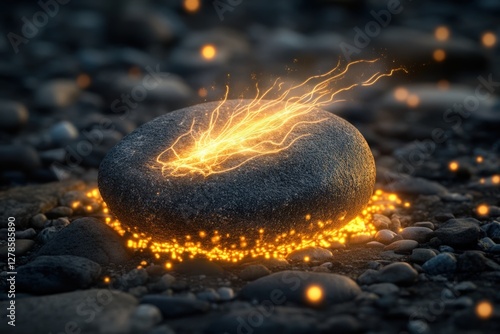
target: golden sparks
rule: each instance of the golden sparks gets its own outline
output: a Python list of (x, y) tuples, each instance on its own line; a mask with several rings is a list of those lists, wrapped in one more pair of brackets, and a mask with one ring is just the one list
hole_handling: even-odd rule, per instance
[(217, 53), (216, 47), (214, 45), (210, 44), (205, 44), (207, 45), (203, 45), (201, 49), (201, 54), (204, 59), (209, 61), (214, 59)]
[(454, 172), (458, 170), (459, 168), (459, 163), (455, 161), (453, 161), (449, 163), (448, 167), (450, 171)]
[(316, 285), (310, 285), (306, 290), (306, 295), (307, 301), (313, 304), (316, 304), (321, 302), (323, 298), (323, 290), (320, 286)]
[(476, 304), (476, 306), (475, 311), (477, 316), (481, 319), (486, 320), (490, 318), (493, 314), (494, 308), (493, 310), (493, 305), (488, 301), (481, 301)]
[(489, 211), (489, 206), (485, 204), (482, 204), (478, 206), (476, 210), (477, 214), (481, 216), (485, 216), (488, 215)]

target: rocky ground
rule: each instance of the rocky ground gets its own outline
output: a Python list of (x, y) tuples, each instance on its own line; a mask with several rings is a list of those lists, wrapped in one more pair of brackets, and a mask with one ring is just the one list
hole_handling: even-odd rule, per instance
[[(497, 333), (500, 329), (500, 154), (499, 47), (490, 39), (499, 34), (497, 22), (500, 6), (496, 1), (402, 1), (397, 10), (384, 1), (234, 1), (207, 3), (193, 13), (179, 1), (152, 2), (74, 1), (63, 4), (42, 25), (43, 6), (21, 0), (2, 9), (0, 49), (0, 157), (0, 245), (2, 333), (366, 333)], [(376, 234), (327, 249), (316, 247), (293, 252), (283, 259), (253, 259), (231, 264), (201, 259), (187, 260), (168, 268), (147, 251), (131, 251), (123, 237), (107, 226), (99, 203), (85, 194), (95, 189), (99, 164), (110, 148), (141, 124), (174, 109), (221, 98), (228, 83), (233, 97), (252, 97), (256, 79), (263, 86), (278, 76), (294, 82), (331, 69), (339, 59), (346, 61), (346, 43), (354, 47), (351, 59), (381, 57), (384, 65), (404, 66), (409, 74), (398, 74), (343, 96), (346, 101), (324, 108), (352, 122), (367, 139), (377, 163), (377, 189), (397, 194), (407, 205), (372, 216)], [(8, 217), (16, 217), (16, 327), (8, 326), (5, 313), (9, 304)], [(358, 34), (371, 22), (380, 22), (371, 13), (394, 9), (363, 44)], [(213, 56), (201, 51), (207, 44), (215, 47)], [(355, 82), (362, 74), (363, 68), (351, 73)], [(26, 20), (38, 24), (23, 28)]]

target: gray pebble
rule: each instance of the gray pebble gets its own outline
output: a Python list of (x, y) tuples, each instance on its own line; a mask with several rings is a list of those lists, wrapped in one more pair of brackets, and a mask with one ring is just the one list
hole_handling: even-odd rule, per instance
[(452, 274), (456, 271), (457, 267), (457, 260), (452, 253), (442, 253), (426, 261), (422, 267), (427, 274), (432, 275), (448, 275)]

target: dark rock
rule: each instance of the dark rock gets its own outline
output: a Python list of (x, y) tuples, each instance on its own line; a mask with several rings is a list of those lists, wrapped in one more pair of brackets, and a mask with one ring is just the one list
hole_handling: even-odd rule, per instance
[(392, 243), (384, 247), (384, 250), (392, 250), (397, 253), (404, 254), (410, 253), (412, 250), (418, 246), (418, 242), (413, 240), (400, 240), (398, 241), (392, 242)]
[(411, 267), (408, 263), (402, 262), (396, 262), (388, 265), (384, 267), (379, 271), (377, 276), (378, 282), (384, 282), (404, 285), (413, 283), (417, 280), (418, 274), (416, 270)]
[(317, 333), (317, 321), (314, 317), (312, 311), (275, 305), (270, 314), (269, 309), (264, 306), (258, 306), (254, 308), (233, 311), (219, 318), (211, 323), (205, 333), (210, 334), (228, 333), (229, 334), (249, 333), (258, 334), (272, 333), (295, 334), (300, 334)]
[(145, 269), (134, 269), (129, 272), (123, 275), (118, 279), (116, 283), (118, 287), (122, 290), (127, 290), (135, 287), (144, 285), (148, 280), (149, 275)]
[[(25, 254), (35, 245), (35, 241), (28, 239), (16, 239), (15, 244), (15, 250), (14, 254), (18, 256), (21, 256)], [(9, 249), (8, 244), (3, 244), (5, 245), (0, 246), (0, 258), (4, 259), (7, 258), (8, 252), (9, 254), (8, 247)]]
[[(292, 225), (296, 228), (309, 226), (309, 222), (303, 218), (309, 213), (315, 220), (329, 220), (336, 222), (340, 216), (345, 217), (345, 222), (356, 215), (371, 196), (375, 177), (373, 159), (366, 143), (357, 130), (346, 122), (329, 113), (319, 110), (303, 119), (311, 121), (323, 117), (324, 121), (307, 127), (308, 139), (289, 147), (283, 154), (260, 156), (231, 171), (209, 175), (191, 174), (185, 177), (162, 176), (161, 165), (155, 162), (158, 155), (172, 144), (176, 138), (189, 130), (184, 124), (191, 123), (194, 117), (202, 124), (208, 122), (207, 116), (219, 103), (207, 103), (176, 111), (160, 117), (138, 128), (110, 151), (101, 165), (99, 173), (99, 188), (104, 199), (123, 224), (132, 224), (159, 236), (168, 236), (186, 233), (197, 235), (200, 229), (212, 233), (216, 225), (219, 232), (234, 235), (256, 233), (263, 226), (276, 233), (287, 232)], [(240, 104), (246, 101), (228, 101), (220, 109), (219, 119), (224, 119)], [(234, 157), (228, 162), (239, 163), (241, 158)], [(305, 128), (295, 128), (299, 136)], [(158, 220), (169, 224), (157, 224)], [(335, 159), (331, 158), (335, 151)]]
[(259, 301), (271, 300), (275, 304), (282, 304), (286, 301), (308, 305), (312, 304), (306, 298), (307, 289), (312, 286), (317, 286), (321, 288), (323, 293), (321, 299), (318, 303), (320, 305), (324, 303), (328, 305), (345, 302), (352, 300), (361, 292), (357, 284), (348, 277), (334, 274), (294, 271), (282, 271), (258, 279), (245, 285), (240, 292), (240, 296), (245, 299), (255, 299)]
[(29, 115), (28, 111), (25, 106), (17, 102), (11, 101), (0, 101), (0, 119), (2, 120), (0, 124), (0, 131), (8, 131), (17, 130), (23, 126), (27, 122)]
[(136, 308), (131, 316), (131, 332), (142, 333), (146, 332), (162, 321), (162, 315), (160, 310), (155, 306), (146, 304), (142, 304)]
[(41, 229), (44, 227), (47, 220), (47, 217), (43, 214), (40, 214), (42, 213), (34, 215), (31, 219), (31, 226), (32, 226), (37, 229)]
[(409, 258), (412, 262), (420, 264), (427, 262), (427, 261), (436, 256), (436, 254), (433, 250), (429, 249), (418, 248), (414, 249), (413, 249), (412, 253)]
[(458, 257), (458, 271), (463, 272), (476, 273), (484, 271), (500, 271), (500, 264), (496, 263), (495, 261), (488, 258), (481, 252), (477, 251), (466, 251)]
[(448, 275), (452, 274), (456, 271), (457, 267), (457, 260), (452, 253), (442, 253), (425, 262), (422, 267), (425, 272), (430, 275)]
[(496, 242), (500, 242), (500, 223), (496, 221), (493, 222), (488, 224), (483, 225), (481, 228), (487, 235), (489, 237)]
[(234, 298), (234, 292), (232, 288), (228, 287), (219, 287), (221, 288), (217, 289), (217, 292), (219, 296), (221, 301), (228, 301)]
[(35, 93), (34, 99), (37, 106), (50, 109), (55, 108), (62, 108), (67, 107), (74, 103), (77, 99), (80, 91), (75, 81), (66, 80), (62, 79), (58, 79), (45, 83), (38, 88)]
[(400, 289), (398, 286), (392, 283), (380, 283), (376, 284), (373, 284), (367, 287), (367, 290), (376, 294), (380, 296), (384, 296), (385, 295), (398, 293)]
[(447, 193), (446, 188), (435, 182), (427, 180), (422, 178), (406, 177), (402, 177), (384, 186), (384, 190), (400, 194), (413, 195), (438, 195)]
[(129, 260), (129, 254), (124, 244), (124, 240), (113, 230), (104, 223), (94, 218), (81, 218), (74, 221), (67, 227), (62, 230), (51, 240), (40, 249), (38, 255), (71, 255), (85, 257), (102, 265), (112, 263), (119, 264)]
[(14, 188), (8, 191), (0, 192), (0, 227), (6, 224), (8, 216), (12, 216), (16, 218), (16, 228), (20, 229), (29, 227), (30, 219), (41, 212), (45, 212), (53, 208), (57, 205), (58, 199), (64, 193), (70, 190), (84, 187), (82, 182), (68, 181), (67, 182), (49, 183), (42, 185), (30, 186)]
[(327, 318), (327, 320), (319, 325), (319, 329), (321, 330), (321, 333), (351, 334), (352, 333), (360, 333), (363, 331), (363, 327), (360, 321), (354, 317), (350, 315), (345, 315), (339, 314), (341, 315), (336, 315)]
[(50, 136), (52, 140), (56, 145), (61, 146), (68, 144), (72, 140), (78, 138), (78, 131), (75, 126), (71, 123), (67, 121), (63, 121), (53, 125), (50, 130)]
[(74, 256), (64, 255), (66, 256), (39, 256), (33, 261), (17, 269), (18, 273), (16, 283), (21, 291), (37, 294), (50, 294), (69, 291), (87, 287), (97, 279), (101, 273), (101, 269), (100, 265), (85, 258)]
[(69, 207), (61, 206), (58, 207), (56, 207), (46, 212), (45, 214), (49, 219), (53, 219), (61, 217), (68, 217), (72, 215), (74, 210)]
[(33, 239), (36, 235), (36, 231), (32, 228), (27, 229), (22, 231), (16, 231), (15, 233), (16, 239)]
[[(113, 290), (100, 289), (85, 290), (39, 297), (20, 298), (16, 299), (16, 322), (15, 333), (60, 333), (65, 332), (69, 329), (79, 331), (83, 334), (100, 333), (123, 333), (128, 331), (129, 319), (137, 304), (137, 300), (129, 294)], [(0, 325), (0, 332), (5, 333), (12, 333), (12, 327), (4, 320)], [(10, 301), (0, 301), (0, 307), (6, 310)], [(91, 315), (93, 315), (92, 321), (88, 321)]]
[(464, 248), (470, 245), (475, 245), (479, 239), (481, 230), (479, 227), (479, 221), (473, 218), (460, 218), (458, 219), (451, 219), (446, 222), (438, 228), (435, 232), (435, 236), (439, 238), (442, 242), (453, 247)]
[(329, 259), (333, 256), (332, 252), (326, 249), (319, 247), (307, 247), (302, 249), (296, 250), (287, 255), (286, 259), (289, 261), (297, 261), (304, 262), (307, 257), (308, 261), (325, 261)]
[(418, 242), (419, 243), (423, 243), (427, 241), (430, 237), (433, 232), (433, 230), (429, 228), (425, 227), (421, 227), (413, 226), (411, 227), (407, 227), (402, 230), (404, 231), (401, 231), (401, 235), (402, 235), (404, 239), (414, 240)]
[(248, 281), (252, 281), (257, 279), (271, 274), (271, 271), (266, 267), (263, 265), (257, 264), (255, 265), (250, 265), (246, 267), (239, 273), (239, 277), (244, 280)]
[(41, 166), (40, 156), (39, 158), (38, 152), (29, 146), (13, 145), (0, 145), (0, 171), (5, 170), (18, 170), (28, 172), (33, 171)]
[(434, 228), (435, 228), (433, 223), (431, 222), (417, 222), (413, 224), (413, 226), (418, 227), (424, 227), (428, 228), (432, 230), (434, 230)]
[(140, 300), (141, 304), (150, 304), (159, 308), (164, 318), (174, 318), (196, 314), (208, 312), (210, 308), (210, 304), (206, 302), (194, 299), (191, 299), (183, 297), (175, 297), (163, 295), (146, 295)]

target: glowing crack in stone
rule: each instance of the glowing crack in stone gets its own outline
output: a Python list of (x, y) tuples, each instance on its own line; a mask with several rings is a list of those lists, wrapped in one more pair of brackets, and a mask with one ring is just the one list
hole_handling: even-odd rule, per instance
[[(393, 69), (386, 73), (377, 72), (361, 82), (352, 84), (343, 88), (332, 90), (331, 85), (346, 75), (352, 66), (364, 63), (374, 63), (378, 60), (359, 60), (347, 64), (344, 69), (340, 69), (340, 63), (333, 69), (327, 73), (311, 77), (301, 83), (283, 91), (283, 83), (276, 80), (271, 88), (262, 93), (257, 89), (257, 95), (250, 104), (240, 104), (226, 120), (220, 120), (220, 108), (227, 100), (229, 90), (226, 89), (225, 99), (211, 113), (206, 128), (200, 128), (194, 118), (188, 131), (178, 137), (172, 145), (158, 155), (156, 159), (164, 176), (182, 177), (192, 174), (200, 174), (206, 177), (212, 174), (221, 173), (233, 170), (254, 159), (264, 155), (276, 154), (285, 150), (305, 138), (308, 134), (295, 135), (293, 131), (299, 127), (307, 126), (324, 121), (324, 119), (310, 120), (306, 121), (300, 119), (305, 115), (334, 102), (337, 95), (358, 86), (371, 86), (381, 78), (393, 75), (397, 71), (407, 71), (402, 68)], [(273, 94), (279, 97), (267, 100)], [(300, 94), (306, 87), (308, 92)]]

